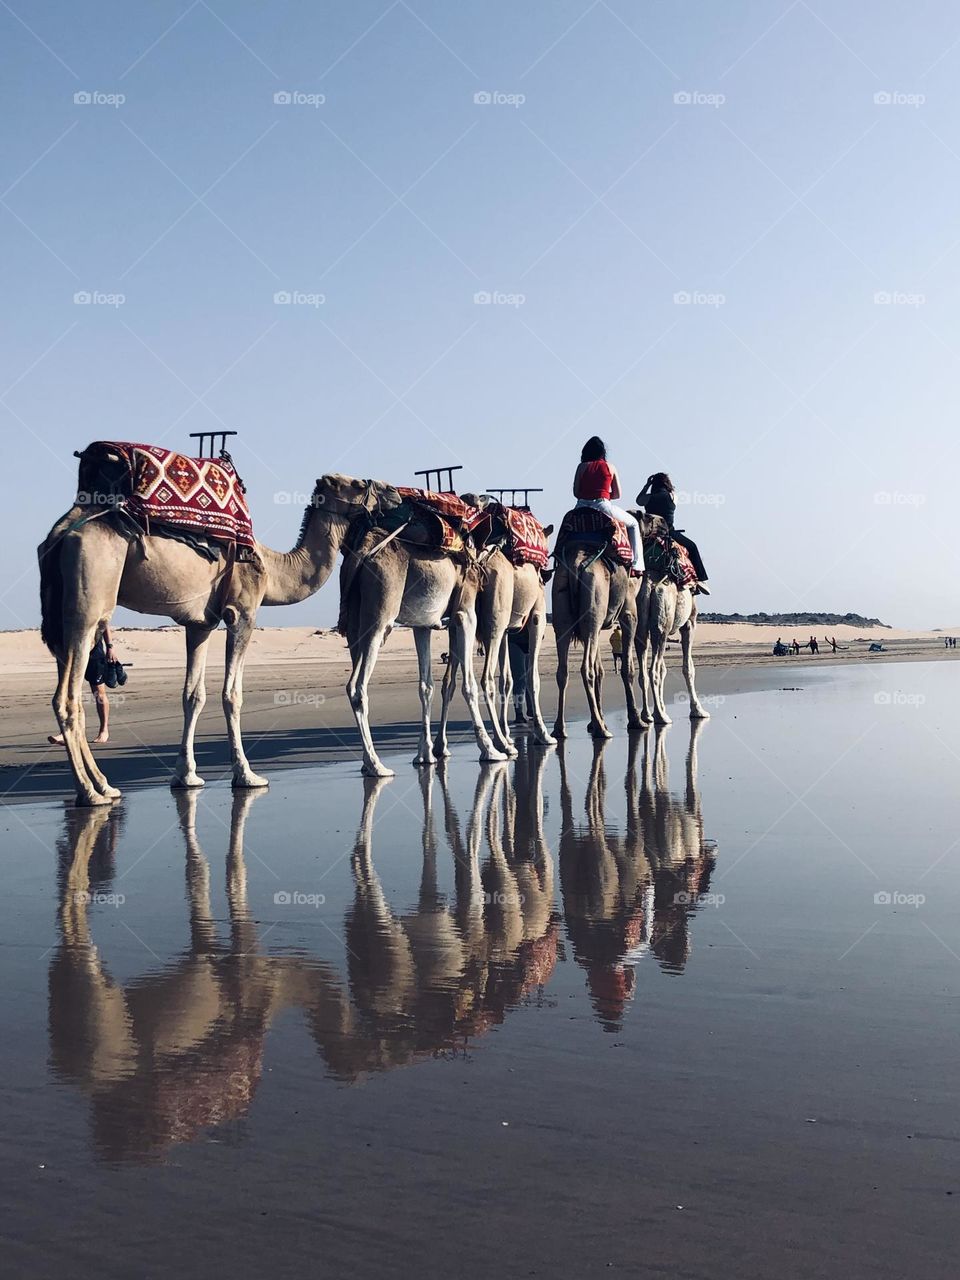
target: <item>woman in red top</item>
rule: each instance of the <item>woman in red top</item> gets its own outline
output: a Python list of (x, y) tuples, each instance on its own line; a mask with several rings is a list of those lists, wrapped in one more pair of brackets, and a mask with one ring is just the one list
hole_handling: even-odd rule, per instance
[(580, 463), (574, 477), (573, 492), (579, 507), (590, 507), (601, 511), (625, 524), (633, 553), (633, 569), (639, 573), (644, 568), (640, 529), (636, 518), (610, 500), (620, 498), (621, 490), (617, 469), (606, 460), (606, 448), (601, 438), (593, 437), (583, 447)]

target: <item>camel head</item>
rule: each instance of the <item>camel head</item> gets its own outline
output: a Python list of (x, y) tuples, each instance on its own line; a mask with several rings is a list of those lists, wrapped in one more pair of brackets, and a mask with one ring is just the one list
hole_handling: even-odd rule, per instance
[(400, 505), (402, 498), (397, 490), (384, 482), (356, 479), (336, 473), (328, 473), (317, 479), (311, 502), (312, 507), (324, 509), (330, 513), (351, 518), (361, 513), (392, 509)]

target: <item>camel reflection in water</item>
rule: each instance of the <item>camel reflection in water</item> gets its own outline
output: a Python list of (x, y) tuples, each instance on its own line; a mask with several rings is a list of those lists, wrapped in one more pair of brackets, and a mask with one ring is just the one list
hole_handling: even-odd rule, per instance
[[(90, 928), (91, 897), (109, 890), (123, 811), (66, 809), (60, 864), (60, 940), (49, 971), (50, 1058), (55, 1073), (89, 1095), (96, 1152), (107, 1160), (147, 1159), (247, 1113), (259, 1084), (266, 1033), (283, 1009), (299, 1009), (328, 1072), (345, 1083), (421, 1059), (461, 1055), (519, 1005), (540, 1000), (561, 954), (553, 860), (544, 833), (543, 775), (553, 752), (522, 749), (518, 761), (481, 769), (465, 827), (454, 806), (443, 767), (422, 776), (422, 870), (415, 908), (401, 913), (391, 908), (372, 856), (376, 813), (388, 780), (365, 780), (361, 818), (351, 857), (354, 891), (343, 922), (347, 969), (299, 952), (266, 953), (247, 903), (244, 834), (247, 817), (264, 792), (238, 792), (233, 799), (226, 869), (227, 923), (218, 926), (210, 907), (210, 866), (197, 838), (198, 791), (175, 792), (186, 857), (189, 945), (169, 962), (123, 984), (111, 978)], [(567, 765), (561, 755), (560, 889), (574, 958), (586, 968), (593, 1004), (604, 1027), (618, 1027), (632, 988), (633, 967), (646, 948), (668, 968), (681, 969), (688, 953), (688, 906), (677, 899), (704, 889), (713, 855), (703, 838), (696, 782), (696, 724), (687, 757), (687, 796), (682, 804), (667, 793), (663, 734), (645, 751), (639, 775), (634, 744), (627, 772), (628, 818), (622, 833), (606, 828), (603, 753), (595, 752), (587, 786), (585, 827), (574, 827)], [(453, 858), (453, 892), (447, 896), (437, 887), (442, 858)]]
[(162, 968), (120, 986), (110, 976), (91, 937), (88, 916), (92, 886), (102, 882), (103, 861), (111, 856), (121, 815), (117, 810), (66, 811), (70, 862), (61, 861), (60, 945), (52, 960), (49, 977), (51, 1064), (58, 1074), (80, 1084), (91, 1096), (95, 1146), (104, 1158), (144, 1157), (170, 1144), (194, 1138), (201, 1129), (239, 1117), (247, 1111), (260, 1078), (264, 1035), (277, 1005), (281, 973), (268, 957), (258, 954), (256, 928), (247, 909), (243, 840), (245, 819), (259, 792), (237, 792), (233, 802), (226, 878), (230, 917), (230, 940), (221, 940), (210, 909), (210, 869), (197, 840), (195, 823), (198, 791), (175, 792), (185, 846), (190, 948)]
[(560, 879), (566, 925), (575, 960), (586, 969), (588, 987), (595, 1012), (606, 1031), (620, 1030), (626, 1005), (634, 995), (637, 977), (636, 963), (649, 951), (668, 972), (682, 972), (690, 951), (689, 918), (708, 889), (716, 854), (715, 845), (704, 838), (697, 774), (697, 741), (705, 722), (693, 720), (686, 760), (686, 786), (682, 802), (669, 791), (665, 730), (630, 737), (625, 783), (627, 815), (622, 831), (606, 826), (605, 741), (595, 742), (586, 791), (584, 824), (576, 825), (564, 749), (560, 750), (562, 829), (559, 844)]

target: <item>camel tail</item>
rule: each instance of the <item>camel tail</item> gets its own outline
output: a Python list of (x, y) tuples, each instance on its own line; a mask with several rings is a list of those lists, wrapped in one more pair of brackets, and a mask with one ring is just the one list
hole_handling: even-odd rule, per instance
[(41, 638), (56, 658), (62, 652), (63, 632), (63, 577), (61, 561), (61, 537), (59, 531), (62, 521), (57, 524), (38, 549), (40, 573)]

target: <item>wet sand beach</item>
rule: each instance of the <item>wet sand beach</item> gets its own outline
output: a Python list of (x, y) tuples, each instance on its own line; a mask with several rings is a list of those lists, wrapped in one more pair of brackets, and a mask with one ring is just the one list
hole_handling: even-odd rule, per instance
[(234, 795), (222, 782), (178, 796), (164, 786), (132, 787), (112, 810), (81, 811), (59, 798), (4, 809), (1, 1009), (7, 1049), (0, 1099), (0, 1196), (5, 1207), (2, 1246), (10, 1273), (34, 1277), (159, 1275), (304, 1276), (675, 1275), (689, 1277), (953, 1277), (960, 1235), (955, 1070), (960, 1044), (960, 886), (952, 805), (960, 743), (954, 673), (943, 663), (840, 664), (769, 687), (724, 694), (710, 721), (627, 737), (620, 712), (613, 713), (614, 741), (596, 748), (579, 722), (559, 750), (527, 748), (509, 765), (478, 767), (474, 743), (457, 743), (446, 767), (418, 774), (403, 750), (384, 753), (397, 778), (365, 783), (354, 759), (272, 771), (269, 791)]
[[(359, 758), (359, 736), (343, 689), (349, 672), (345, 642), (336, 633), (308, 628), (275, 628), (258, 631), (251, 644), (245, 677), (243, 719), (246, 746), (253, 766), (261, 771)], [(960, 649), (945, 650), (941, 634), (843, 628), (830, 629), (842, 647), (840, 652), (777, 659), (771, 655), (778, 628), (705, 624), (698, 628), (696, 650), (699, 689), (716, 711), (726, 697), (749, 690), (786, 688), (798, 693), (835, 677), (839, 664), (866, 663), (879, 670), (889, 662), (950, 661), (960, 658)], [(179, 627), (150, 630), (117, 630), (118, 656), (132, 664), (126, 688), (111, 693), (111, 742), (96, 751), (119, 786), (163, 784), (171, 777), (182, 726), (183, 637)], [(7, 803), (69, 794), (72, 784), (63, 750), (47, 744), (47, 735), (57, 729), (50, 707), (56, 669), (37, 632), (0, 633), (0, 712), (5, 726), (0, 747), (0, 800)], [(380, 657), (373, 686), (371, 716), (381, 743), (413, 755), (419, 731), (416, 658), (411, 632), (400, 628), (391, 636)], [(197, 730), (198, 761), (207, 781), (229, 778), (230, 764), (219, 694), (223, 671), (223, 630), (213, 637), (207, 675), (207, 702)], [(542, 704), (549, 724), (556, 711), (556, 659), (552, 629), (548, 628), (541, 662)], [(609, 706), (623, 707), (622, 686), (607, 652), (604, 697)], [(567, 699), (573, 715), (587, 714), (575, 655)], [(668, 686), (670, 698), (683, 693), (678, 644), (670, 644)], [(459, 692), (451, 705), (456, 738), (473, 740), (464, 704)], [(439, 631), (434, 638), (434, 672), (439, 690), (446, 636)], [(96, 708), (84, 690), (89, 738), (96, 733)], [(883, 643), (885, 653), (869, 653), (870, 642)], [(439, 691), (434, 700), (434, 715), (439, 715)]]

